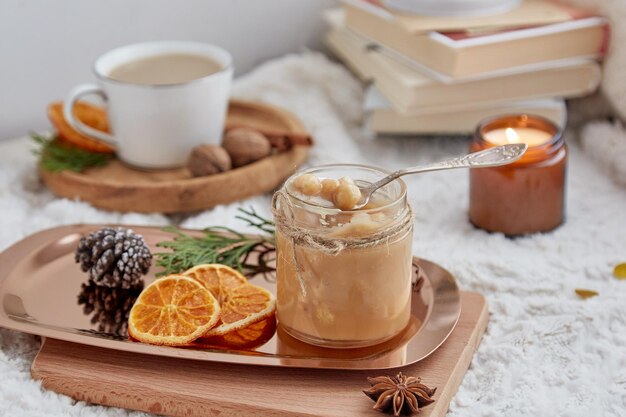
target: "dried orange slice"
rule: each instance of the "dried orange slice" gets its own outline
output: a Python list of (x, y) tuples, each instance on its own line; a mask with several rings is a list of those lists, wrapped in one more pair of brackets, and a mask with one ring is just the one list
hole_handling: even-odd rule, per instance
[(222, 264), (202, 264), (194, 267), (184, 272), (183, 275), (190, 277), (199, 282), (213, 294), (221, 304), (222, 300), (230, 290), (248, 282), (245, 276), (234, 269)]
[(208, 290), (193, 279), (180, 275), (171, 275), (155, 281), (145, 288), (139, 296), (129, 313), (128, 330), (130, 336), (142, 342), (159, 345), (180, 346), (187, 345), (201, 336), (218, 323), (220, 312), (219, 302)]
[(220, 318), (218, 325), (206, 332), (204, 336), (224, 335), (235, 330), (241, 329), (266, 318), (275, 312), (275, 298), (272, 293), (261, 287), (248, 283), (246, 278), (239, 272), (227, 266), (219, 264), (206, 264), (197, 266), (183, 273), (203, 284), (215, 297), (218, 301), (221, 309)]
[(242, 329), (267, 317), (275, 313), (275, 299), (272, 293), (261, 287), (250, 284), (244, 284), (228, 292), (227, 296), (220, 305), (221, 309), (220, 320), (216, 326), (205, 333), (205, 336), (219, 335), (223, 335), (238, 329)]
[[(59, 139), (65, 142), (89, 151), (101, 153), (114, 153), (114, 149), (107, 145), (82, 134), (69, 125), (63, 115), (63, 102), (53, 102), (48, 107), (48, 116), (52, 124), (58, 133)], [(100, 107), (83, 102), (79, 102), (75, 104), (73, 111), (76, 117), (85, 124), (92, 128), (106, 132), (109, 132), (109, 125), (105, 110)]]
[(245, 349), (251, 349), (262, 345), (272, 338), (276, 330), (276, 322), (275, 315), (272, 314), (264, 319), (251, 324), (243, 328), (232, 331), (223, 335), (210, 336), (206, 337), (202, 337), (193, 342), (193, 346), (205, 348), (222, 348)]

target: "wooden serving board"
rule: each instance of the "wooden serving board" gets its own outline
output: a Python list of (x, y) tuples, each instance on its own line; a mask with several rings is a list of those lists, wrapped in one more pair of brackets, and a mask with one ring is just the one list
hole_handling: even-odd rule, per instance
[[(196, 211), (247, 198), (251, 196), (273, 191), (305, 161), (308, 154), (308, 146), (295, 146), (288, 151), (277, 153), (254, 163), (219, 174), (194, 178), (186, 168), (149, 171), (134, 169), (115, 159), (103, 167), (89, 169), (80, 173), (65, 171), (56, 173), (40, 170), (41, 179), (57, 196), (86, 201), (97, 207), (113, 211), (146, 213), (153, 212), (170, 213)], [(306, 135), (306, 131), (299, 119), (287, 111), (264, 103), (233, 100), (230, 105), (226, 124), (227, 128), (244, 126), (266, 131)]]
[(41, 380), (45, 388), (88, 402), (179, 417), (210, 416), (327, 416), (332, 417), (383, 416), (372, 408), (373, 402), (360, 391), (369, 387), (366, 376), (393, 375), (400, 371), (407, 375), (420, 376), (425, 384), (437, 387), (434, 403), (422, 409), (419, 415), (423, 417), (443, 417), (464, 376), (487, 325), (488, 313), (485, 298), (478, 293), (462, 292), (462, 309), (458, 324), (445, 343), (426, 359), (404, 368), (375, 371), (349, 371), (249, 366), (158, 357), (104, 349), (50, 339), (45, 339), (32, 367), (32, 377)]

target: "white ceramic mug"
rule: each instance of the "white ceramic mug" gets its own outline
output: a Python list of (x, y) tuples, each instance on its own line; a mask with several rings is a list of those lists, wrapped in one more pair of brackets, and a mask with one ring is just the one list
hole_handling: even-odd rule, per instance
[[(192, 148), (203, 143), (219, 143), (222, 137), (233, 73), (232, 56), (224, 49), (208, 44), (186, 41), (158, 41), (128, 45), (112, 50), (99, 57), (94, 64), (93, 69), (99, 84), (85, 84), (75, 87), (64, 102), (64, 116), (71, 126), (83, 134), (106, 143), (115, 147), (119, 160), (136, 167), (150, 169), (179, 167), (185, 164)], [(192, 54), (208, 58), (220, 65), (220, 69), (201, 78), (178, 84), (162, 85), (136, 84), (114, 80), (108, 76), (112, 70), (125, 63), (162, 54)], [(112, 134), (108, 134), (85, 125), (74, 116), (72, 110), (76, 101), (87, 95), (98, 95), (107, 102), (107, 112)]]

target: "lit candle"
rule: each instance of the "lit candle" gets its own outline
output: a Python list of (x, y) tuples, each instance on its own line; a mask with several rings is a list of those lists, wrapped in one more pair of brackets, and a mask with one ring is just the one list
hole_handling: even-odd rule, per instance
[(492, 232), (501, 232), (511, 236), (552, 230), (563, 222), (564, 214), (565, 180), (567, 153), (560, 129), (547, 120), (536, 116), (520, 115), (489, 119), (480, 124), (470, 147), (472, 152), (508, 143), (525, 143), (530, 146), (524, 156), (516, 162), (502, 167), (476, 169), (470, 170), (470, 221), (476, 226)]
[(508, 127), (506, 128), (500, 128), (485, 132), (483, 135), (485, 140), (486, 140), (494, 145), (502, 145), (510, 143), (525, 143), (530, 147), (542, 145), (548, 142), (552, 139), (553, 135), (546, 131), (534, 128), (522, 127), (514, 128)]

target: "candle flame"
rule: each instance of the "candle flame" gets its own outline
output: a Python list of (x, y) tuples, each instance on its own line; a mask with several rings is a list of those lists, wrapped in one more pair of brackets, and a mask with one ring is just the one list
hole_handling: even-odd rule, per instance
[(519, 143), (520, 141), (519, 135), (517, 133), (514, 129), (510, 128), (506, 128), (505, 130), (505, 134), (509, 143)]

